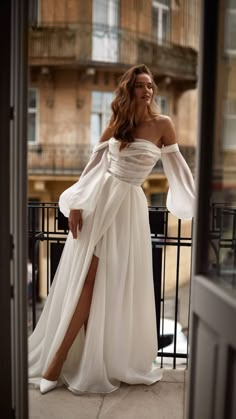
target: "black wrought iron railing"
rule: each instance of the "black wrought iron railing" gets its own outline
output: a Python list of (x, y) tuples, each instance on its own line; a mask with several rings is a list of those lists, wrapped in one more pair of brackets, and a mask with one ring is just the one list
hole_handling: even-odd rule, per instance
[(67, 174), (72, 175), (81, 173), (85, 167), (92, 153), (92, 148), (91, 144), (63, 144), (59, 143), (47, 144), (40, 143), (33, 145), (29, 145), (28, 150), (28, 173), (31, 174)]
[[(153, 258), (153, 272), (156, 307), (157, 332), (159, 341), (167, 336), (173, 343), (169, 346), (160, 350), (158, 354), (161, 358), (161, 364), (171, 363), (174, 369), (178, 363), (186, 363), (188, 355), (188, 310), (190, 275), (191, 259), (192, 227), (191, 222), (183, 222), (170, 215), (165, 207), (149, 207), (149, 213)], [(30, 299), (29, 317), (32, 322), (29, 329), (34, 328), (41, 310), (40, 297), (43, 288), (44, 297), (48, 293), (59, 261), (68, 232), (68, 225), (67, 220), (60, 212), (56, 203), (40, 203), (30, 202), (28, 206), (29, 248), (29, 263), (32, 270), (29, 299)], [(183, 284), (185, 289), (185, 294), (182, 300), (182, 294)]]
[[(90, 157), (92, 150), (91, 144), (84, 143), (72, 144), (51, 143), (49, 144), (40, 143), (33, 145), (29, 145), (28, 150), (28, 174), (49, 174), (78, 175), (82, 172)], [(180, 149), (191, 170), (194, 172), (195, 166), (195, 147), (191, 146), (180, 146)], [(162, 171), (162, 166), (160, 160), (155, 167), (155, 171)]]

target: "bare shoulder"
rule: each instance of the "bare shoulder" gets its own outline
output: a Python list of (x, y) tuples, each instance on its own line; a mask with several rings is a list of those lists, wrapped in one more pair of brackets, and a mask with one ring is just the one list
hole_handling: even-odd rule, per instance
[(160, 134), (161, 145), (167, 146), (176, 143), (176, 134), (174, 125), (170, 117), (166, 115), (158, 115), (155, 119), (156, 129)]
[(103, 142), (108, 140), (113, 136), (113, 132), (112, 128), (108, 125), (102, 133), (100, 138), (99, 141), (99, 142)]

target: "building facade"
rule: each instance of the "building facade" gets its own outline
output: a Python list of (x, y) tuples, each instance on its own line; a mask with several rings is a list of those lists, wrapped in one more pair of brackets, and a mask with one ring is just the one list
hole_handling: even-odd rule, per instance
[[(110, 104), (120, 76), (131, 66), (144, 62), (152, 70), (158, 89), (157, 99), (161, 112), (169, 115), (175, 124), (178, 141), (187, 160), (193, 170), (196, 139), (197, 109), (197, 56), (199, 28), (199, 0), (129, 0), (89, 0), (85, 2), (81, 0), (43, 0), (32, 2), (30, 13), (29, 44), (29, 64), (30, 74), (28, 123), (28, 147), (29, 199), (47, 202), (57, 201), (60, 193), (77, 180), (89, 157), (92, 148), (99, 138), (110, 117)], [(164, 204), (166, 191), (168, 186), (162, 168), (158, 165), (143, 186), (149, 202), (153, 204)]]
[(217, 116), (215, 124), (215, 129), (216, 135), (214, 148), (213, 163), (214, 169), (212, 183), (213, 181), (212, 201), (223, 203), (226, 200), (236, 203), (236, 148), (236, 139), (235, 135), (236, 131), (236, 39), (235, 35), (236, 31), (236, 11), (235, 2), (228, 1), (226, 6), (222, 1), (220, 5), (220, 16), (219, 27), (223, 35), (217, 53), (217, 80), (218, 84), (216, 92), (216, 108)]

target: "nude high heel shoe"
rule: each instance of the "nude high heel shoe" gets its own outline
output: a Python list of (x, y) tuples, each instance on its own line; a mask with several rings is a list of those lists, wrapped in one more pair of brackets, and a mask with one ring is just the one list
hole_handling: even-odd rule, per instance
[(54, 381), (52, 381), (42, 378), (40, 382), (40, 390), (41, 394), (44, 394), (50, 391), (56, 387), (58, 383), (58, 380)]

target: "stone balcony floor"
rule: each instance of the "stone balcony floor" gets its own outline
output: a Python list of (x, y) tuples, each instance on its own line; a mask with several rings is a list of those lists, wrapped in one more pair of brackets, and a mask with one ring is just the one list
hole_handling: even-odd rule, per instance
[(140, 385), (128, 385), (124, 384), (115, 392), (105, 395), (85, 395), (79, 396), (73, 394), (64, 387), (56, 389), (42, 396), (38, 389), (29, 388), (29, 419), (129, 419), (183, 419), (184, 415), (185, 395), (185, 383), (186, 371), (183, 369), (172, 370), (168, 369), (163, 369), (163, 380), (150, 386)]

